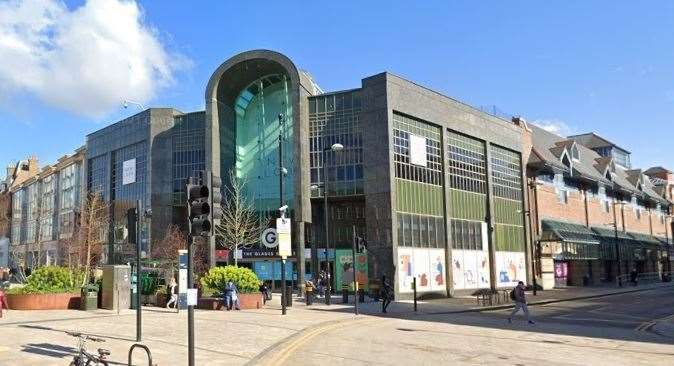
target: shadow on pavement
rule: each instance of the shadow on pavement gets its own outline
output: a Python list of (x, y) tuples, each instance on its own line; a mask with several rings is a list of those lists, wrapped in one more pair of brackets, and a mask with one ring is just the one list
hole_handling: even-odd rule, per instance
[(74, 347), (70, 347), (47, 343), (30, 343), (22, 346), (22, 352), (30, 353), (56, 358), (60, 358), (71, 357), (75, 355), (77, 351)]
[[(662, 344), (674, 344), (674, 338), (662, 336), (653, 332), (638, 330), (639, 326), (654, 319), (674, 314), (674, 288), (664, 288), (656, 291), (620, 294), (606, 297), (530, 307), (531, 317), (536, 321), (536, 325), (527, 325), (520, 311), (513, 319), (513, 325), (507, 322), (511, 309), (493, 310), (457, 314), (436, 312), (423, 313), (424, 304), (419, 305), (420, 312), (416, 313), (412, 310), (412, 304), (401, 302), (392, 304), (387, 315), (380, 312), (381, 303), (373, 302), (359, 304), (360, 314), (378, 317), (417, 321), (436, 322), (458, 325), (551, 334)], [(305, 307), (309, 311), (353, 313), (353, 304), (343, 304), (341, 302), (330, 307), (320, 306)], [(399, 329), (403, 331), (412, 332), (426, 330), (409, 327)]]

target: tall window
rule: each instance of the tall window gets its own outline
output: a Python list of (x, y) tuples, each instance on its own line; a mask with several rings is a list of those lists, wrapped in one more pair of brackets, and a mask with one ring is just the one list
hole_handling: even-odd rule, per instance
[[(395, 163), (396, 177), (406, 180), (440, 186), (442, 185), (442, 156), (440, 143), (441, 133), (440, 129), (427, 123), (396, 113), (394, 113), (393, 123), (394, 147), (394, 159)], [(417, 164), (412, 159), (412, 149), (411, 142), (412, 136), (425, 140), (425, 164)]]
[[(361, 100), (360, 90), (309, 98), (309, 120), (310, 178), (312, 184), (321, 185), (324, 181), (324, 163), (327, 163), (328, 184), (331, 196), (338, 196), (359, 195), (363, 194), (363, 170), (362, 129), (360, 122)], [(339, 152), (327, 152), (326, 157), (326, 162), (323, 162), (323, 148), (332, 146), (335, 142), (343, 145), (344, 149)], [(311, 193), (313, 197), (322, 196), (323, 191), (321, 188)]]
[(485, 145), (482, 141), (450, 131), (448, 134), (448, 164), (449, 186), (452, 188), (479, 193), (486, 194), (486, 162)]

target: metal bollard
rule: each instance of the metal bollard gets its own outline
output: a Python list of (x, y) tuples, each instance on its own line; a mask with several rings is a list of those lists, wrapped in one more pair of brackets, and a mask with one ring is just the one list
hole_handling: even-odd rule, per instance
[(416, 313), (417, 311), (417, 280), (415, 276), (413, 279), (413, 285), (412, 283), (413, 291), (414, 310)]

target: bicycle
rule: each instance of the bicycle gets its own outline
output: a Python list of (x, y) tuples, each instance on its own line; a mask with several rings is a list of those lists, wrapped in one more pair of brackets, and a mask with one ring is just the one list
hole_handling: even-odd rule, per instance
[(102, 348), (97, 348), (98, 355), (94, 355), (86, 351), (86, 341), (101, 342), (105, 342), (105, 339), (85, 335), (78, 332), (65, 332), (69, 335), (78, 338), (78, 353), (74, 356), (70, 366), (90, 366), (97, 365), (108, 366), (108, 363), (105, 358), (110, 355), (110, 351)]

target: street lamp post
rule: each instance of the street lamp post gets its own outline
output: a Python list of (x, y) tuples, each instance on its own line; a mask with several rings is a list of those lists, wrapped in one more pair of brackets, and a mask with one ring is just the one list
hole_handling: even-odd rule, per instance
[(615, 244), (615, 251), (617, 267), (617, 275), (618, 283), (619, 287), (622, 287), (621, 270), (621, 263), (619, 246), (618, 229), (617, 214), (616, 207), (619, 202), (614, 200), (613, 204), (614, 218), (613, 224), (614, 228)]
[[(335, 143), (329, 147), (324, 147), (323, 150), (323, 180), (324, 212), (325, 245), (326, 247), (327, 274), (328, 278), (327, 281), (325, 301), (326, 305), (331, 305), (331, 283), (332, 279), (329, 255), (329, 239), (328, 194), (328, 185), (327, 162), (326, 158), (328, 152), (335, 152), (340, 151), (345, 147), (339, 143)], [(325, 135), (323, 139), (325, 145)]]
[[(283, 135), (284, 115), (280, 113), (278, 117), (279, 121), (278, 153), (279, 155), (279, 203), (280, 217), (285, 219), (285, 210), (281, 210), (284, 206), (283, 191), (283, 180), (287, 171), (285, 167), (283, 167)], [(282, 257), (281, 268), (281, 272), (282, 292), (281, 297), (282, 315), (286, 315), (287, 298), (286, 281), (285, 273), (286, 269), (286, 261), (285, 257)]]

